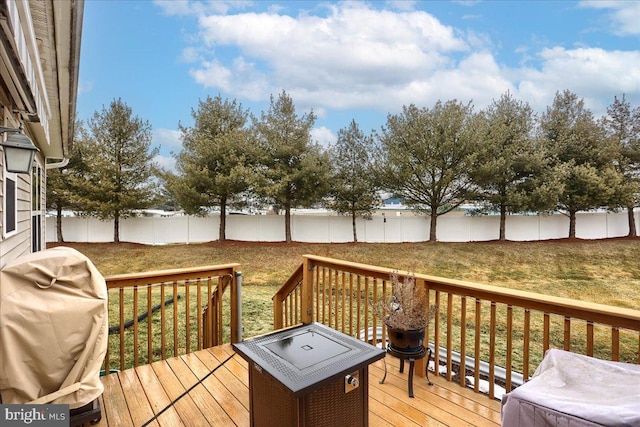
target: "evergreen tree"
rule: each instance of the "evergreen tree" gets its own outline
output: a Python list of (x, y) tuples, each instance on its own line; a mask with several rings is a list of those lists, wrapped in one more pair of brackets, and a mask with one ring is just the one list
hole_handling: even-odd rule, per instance
[(83, 123), (77, 120), (74, 127), (75, 132), (74, 141), (76, 141), (72, 148), (71, 156), (68, 163), (65, 167), (52, 169), (47, 170), (46, 200), (47, 210), (56, 210), (57, 242), (64, 242), (62, 227), (62, 210), (68, 210), (77, 211), (82, 209), (82, 205), (78, 206), (78, 194), (80, 190), (77, 187), (76, 175), (85, 169), (82, 163), (82, 154), (80, 149), (81, 143), (78, 142), (84, 133)]
[(615, 148), (605, 134), (603, 126), (599, 125), (589, 110), (585, 109), (583, 100), (578, 100), (578, 96), (568, 91), (556, 94), (552, 106), (548, 107), (540, 122), (543, 141), (551, 161), (551, 166), (548, 172), (562, 178), (564, 182), (556, 208), (569, 217), (569, 238), (576, 238), (576, 212), (594, 209), (612, 204), (619, 192), (618, 187), (622, 182), (621, 177), (614, 167)]
[(252, 117), (260, 154), (258, 172), (259, 176), (258, 193), (271, 203), (277, 209), (285, 209), (285, 240), (291, 242), (291, 209), (298, 207), (309, 207), (326, 196), (328, 190), (329, 164), (327, 153), (323, 152), (318, 144), (312, 142), (310, 132), (315, 122), (315, 115), (311, 112), (298, 117), (293, 101), (284, 90), (276, 100), (272, 95), (268, 112), (262, 112), (260, 118)]
[(155, 171), (155, 165), (152, 160), (157, 155), (158, 149), (151, 149), (151, 127), (149, 123), (133, 115), (132, 110), (120, 98), (111, 102), (109, 109), (103, 108), (101, 112), (96, 111), (92, 118), (88, 120), (88, 134), (78, 142), (86, 169), (82, 171), (82, 186), (77, 189), (85, 212), (92, 214), (103, 220), (112, 219), (114, 223), (114, 242), (120, 242), (119, 223), (120, 219), (134, 216), (137, 210), (146, 208), (153, 204), (156, 193), (157, 183), (151, 181)]
[(527, 188), (528, 181), (543, 164), (542, 153), (536, 145), (533, 133), (535, 117), (529, 105), (516, 100), (507, 91), (498, 101), (494, 101), (482, 114), (485, 121), (481, 138), (476, 142), (479, 144), (476, 165), (472, 168), (474, 180), (479, 186), (481, 200), (485, 201), (493, 209), (497, 209), (500, 213), (499, 238), (503, 242), (506, 238), (506, 214), (520, 211), (530, 204)]
[(621, 100), (614, 96), (614, 101), (608, 108), (604, 123), (608, 135), (616, 146), (616, 155), (615, 164), (618, 171), (623, 176), (623, 183), (620, 188), (620, 197), (621, 205), (627, 209), (629, 230), (628, 237), (637, 237), (634, 213), (634, 209), (640, 201), (640, 106), (632, 109), (624, 94)]
[(332, 209), (341, 214), (349, 214), (352, 219), (353, 241), (357, 242), (356, 218), (359, 216), (370, 219), (375, 209), (381, 205), (381, 200), (378, 194), (371, 158), (369, 156), (374, 147), (373, 138), (364, 134), (359, 128), (358, 124), (353, 119), (349, 126), (338, 131), (338, 136), (336, 146), (332, 147), (330, 155), (333, 171), (331, 182)]
[(476, 144), (479, 135), (480, 123), (471, 104), (465, 105), (454, 100), (444, 103), (439, 100), (432, 109), (419, 108), (414, 105), (405, 106), (401, 114), (389, 115), (379, 137), (378, 171), (385, 188), (404, 200), (411, 207), (430, 216), (430, 241), (436, 241), (437, 220), (439, 216), (455, 209), (467, 199), (474, 197), (474, 187), (471, 177), (471, 171), (474, 163)]
[(198, 110), (191, 110), (195, 125), (191, 128), (179, 126), (182, 133), (183, 149), (176, 157), (176, 166), (178, 174), (165, 173), (166, 187), (184, 210), (189, 214), (206, 215), (210, 207), (219, 207), (220, 217), (219, 240), (223, 242), (226, 238), (226, 224), (227, 208), (230, 204), (239, 207), (244, 201), (241, 194), (247, 190), (251, 181), (252, 169), (251, 150), (248, 131), (245, 126), (247, 122), (248, 113), (236, 100), (228, 101), (218, 96), (214, 98), (208, 97), (203, 101), (199, 101)]

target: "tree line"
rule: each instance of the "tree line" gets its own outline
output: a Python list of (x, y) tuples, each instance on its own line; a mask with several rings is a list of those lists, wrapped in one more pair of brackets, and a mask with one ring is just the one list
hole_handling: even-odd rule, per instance
[[(58, 220), (63, 209), (114, 221), (114, 241), (119, 241), (119, 219), (134, 215), (138, 210), (165, 204), (195, 215), (207, 215), (213, 207), (220, 211), (219, 240), (225, 240), (226, 210), (265, 205), (285, 215), (285, 241), (291, 241), (291, 208), (322, 206), (352, 218), (353, 242), (357, 241), (356, 217), (369, 218), (382, 204), (381, 193), (402, 199), (406, 205), (430, 218), (430, 241), (436, 241), (437, 218), (471, 201), (484, 210), (500, 212), (500, 240), (505, 240), (506, 215), (521, 212), (561, 212), (569, 217), (569, 238), (575, 238), (576, 212), (597, 209), (628, 210), (629, 236), (637, 237), (633, 210), (640, 200), (640, 107), (633, 108), (624, 96), (615, 97), (605, 116), (597, 119), (577, 95), (567, 90), (556, 93), (552, 104), (538, 116), (527, 103), (516, 99), (508, 92), (477, 113), (472, 102), (438, 101), (431, 107), (407, 105), (398, 114), (389, 114), (380, 129), (365, 133), (355, 119), (338, 131), (336, 143), (324, 148), (310, 136), (316, 117), (313, 111), (299, 114), (291, 97), (284, 91), (271, 97), (268, 109), (256, 116), (235, 100), (207, 96), (191, 111), (193, 126), (180, 125), (182, 150), (175, 154), (176, 172), (159, 169), (153, 160), (159, 150), (151, 148), (151, 125), (136, 116), (120, 98), (85, 122), (79, 122), (71, 158), (66, 169), (48, 171), (47, 206), (58, 211)], [(58, 240), (64, 241), (59, 221)]]

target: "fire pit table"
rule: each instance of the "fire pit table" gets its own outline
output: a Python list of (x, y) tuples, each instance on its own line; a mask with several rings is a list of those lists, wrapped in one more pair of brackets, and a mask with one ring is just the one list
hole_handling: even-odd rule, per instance
[(232, 346), (249, 364), (250, 414), (251, 426), (368, 426), (368, 365), (385, 356), (383, 350), (315, 322), (250, 339)]

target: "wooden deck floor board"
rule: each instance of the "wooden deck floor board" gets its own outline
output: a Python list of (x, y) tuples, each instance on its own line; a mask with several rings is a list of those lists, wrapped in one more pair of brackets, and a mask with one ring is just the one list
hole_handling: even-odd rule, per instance
[[(138, 408), (134, 411), (130, 411), (132, 421), (134, 426), (140, 426), (153, 417), (154, 413), (150, 403), (146, 395), (143, 387), (135, 370), (125, 370), (118, 376), (129, 408)], [(158, 427), (158, 423), (155, 421), (148, 426)]]
[[(232, 419), (239, 425), (249, 425), (248, 393), (246, 389), (237, 386), (235, 394), (233, 391), (234, 387), (228, 387), (213, 373), (202, 383), (209, 391), (213, 397), (228, 415)], [(203, 378), (209, 374), (212, 369), (208, 368), (200, 359), (198, 355), (192, 353), (181, 357), (198, 378)], [(240, 400), (247, 400), (246, 407)]]
[[(201, 400), (195, 397), (200, 391), (195, 389), (194, 392), (186, 395), (175, 403), (176, 411), (182, 421), (186, 426), (201, 427), (211, 424), (205, 414), (202, 413), (200, 408), (193, 399)], [(151, 365), (159, 380), (166, 392), (168, 396), (172, 401), (180, 396), (186, 390), (182, 385), (179, 380), (166, 361), (161, 362), (156, 362)]]
[[(375, 383), (370, 385), (370, 397), (379, 400), (383, 404), (391, 408), (396, 412), (400, 413), (421, 425), (426, 425), (429, 419), (448, 425), (470, 426), (475, 424), (469, 420), (478, 417), (467, 411), (459, 410), (457, 414), (455, 409), (461, 409), (455, 405), (451, 404), (439, 405), (440, 401), (435, 393), (431, 393), (427, 396), (414, 382), (414, 390), (415, 398), (410, 398), (406, 389), (407, 383), (407, 378), (398, 378), (393, 375), (388, 374), (384, 384), (380, 385)], [(377, 373), (373, 372), (371, 373), (377, 377)]]
[[(235, 424), (231, 417), (227, 413), (219, 404), (207, 387), (201, 384), (194, 387), (189, 393), (196, 405), (212, 426), (234, 426)], [(179, 358), (173, 358), (166, 361), (185, 390), (190, 389), (193, 385), (197, 383), (199, 379), (185, 363), (183, 359)]]
[[(164, 410), (171, 402), (171, 400), (165, 391), (155, 373), (150, 365), (143, 365), (134, 369), (140, 381), (154, 413), (157, 414)], [(164, 426), (169, 426), (173, 425), (180, 426), (184, 425), (177, 413), (175, 407), (169, 407), (157, 420), (159, 425)], [(117, 424), (110, 424), (110, 426), (117, 426)], [(105, 396), (109, 396), (109, 394), (105, 392)], [(123, 375), (118, 373), (117, 376)]]
[[(215, 372), (214, 374), (232, 395), (236, 397), (239, 401), (246, 409), (248, 411), (250, 406), (249, 402), (248, 383), (248, 370), (245, 363), (243, 374), (240, 375), (242, 379), (235, 374), (225, 365), (225, 367)], [(197, 352), (197, 357), (202, 361), (209, 370), (213, 370), (222, 362), (216, 358), (211, 352), (207, 351)], [(235, 357), (227, 363), (230, 364), (235, 359), (240, 359), (239, 355)]]
[[(422, 411), (428, 413), (430, 417), (448, 425), (481, 425), (488, 420), (495, 421), (493, 413), (487, 405), (500, 409), (496, 402), (492, 401), (485, 396), (477, 396), (485, 402), (480, 403), (475, 401), (466, 400), (460, 395), (467, 391), (441, 377), (431, 377), (433, 385), (428, 385), (426, 378), (414, 377), (414, 393), (418, 399), (409, 398), (407, 390), (407, 368), (404, 373), (400, 373), (398, 364), (391, 358), (387, 358), (387, 376), (384, 384), (380, 385), (382, 392), (387, 384), (392, 384), (397, 387), (398, 392), (391, 393), (385, 392), (385, 394), (399, 400), (405, 408), (410, 407), (418, 408)], [(383, 378), (385, 368), (378, 363), (370, 366), (370, 374), (378, 378)], [(498, 416), (497, 423), (501, 421)], [(467, 390), (475, 395), (472, 391)]]
[[(434, 385), (429, 387), (425, 378), (414, 377), (414, 398), (409, 398), (407, 390), (407, 370), (399, 374), (399, 360), (387, 356), (387, 377), (384, 384), (378, 384), (384, 373), (384, 365), (381, 360), (372, 364), (369, 371), (369, 422), (372, 427), (410, 427), (421, 426), (438, 427), (479, 426), (496, 427), (500, 425), (500, 403), (461, 387), (442, 378), (432, 378)], [(157, 362), (103, 377), (105, 392), (101, 398), (102, 410), (102, 421), (97, 425), (115, 427), (128, 426), (139, 427), (150, 418), (164, 409), (174, 399), (221, 364), (234, 350), (227, 344), (164, 361)], [(223, 425), (245, 427), (250, 425), (248, 378), (248, 364), (237, 354), (178, 402), (159, 416), (153, 426), (190, 426)]]
[(119, 375), (108, 375), (102, 379), (103, 385), (109, 392), (104, 394), (104, 406), (102, 407), (103, 417), (109, 426), (121, 426), (125, 427), (133, 425), (130, 408), (128, 407), (120, 379)]
[(374, 427), (395, 427), (394, 425), (390, 423), (383, 419), (374, 412), (370, 410), (369, 417), (369, 426)]
[[(249, 382), (247, 373), (248, 371), (247, 364), (239, 355), (235, 355), (225, 366), (234, 375), (248, 388)], [(223, 363), (225, 359), (234, 354), (231, 346), (220, 346), (207, 349), (218, 361), (218, 363)], [(230, 351), (225, 351), (225, 347)]]

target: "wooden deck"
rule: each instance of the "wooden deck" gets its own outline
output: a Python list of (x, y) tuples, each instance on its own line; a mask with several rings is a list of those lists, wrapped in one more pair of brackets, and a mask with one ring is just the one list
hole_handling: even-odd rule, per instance
[[(500, 426), (500, 403), (441, 379), (433, 377), (434, 386), (429, 386), (424, 378), (414, 377), (414, 399), (409, 398), (407, 392), (407, 368), (403, 374), (399, 373), (399, 360), (387, 355), (388, 374), (384, 384), (378, 384), (385, 371), (382, 359), (369, 367), (369, 422), (371, 426)], [(109, 375), (102, 378), (105, 390), (101, 398), (102, 416), (99, 426), (126, 427), (140, 427), (212, 370), (233, 353), (231, 346), (227, 344)], [(249, 410), (248, 364), (237, 354), (212, 375), (158, 417), (150, 426), (250, 426)]]

